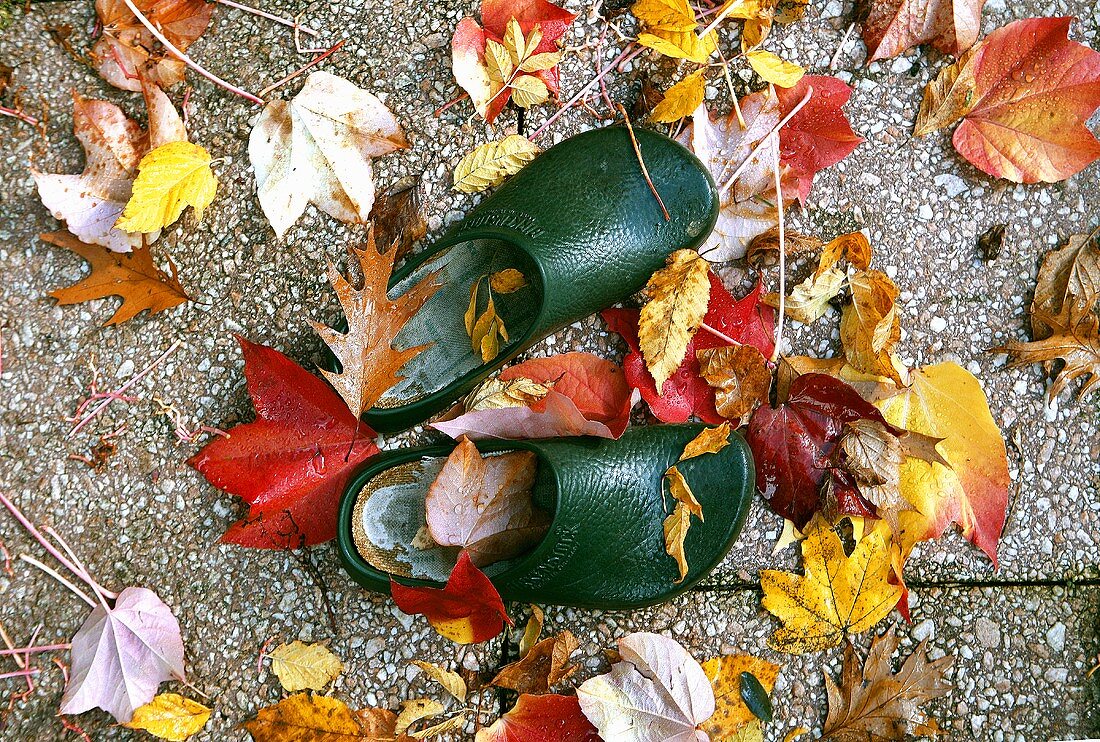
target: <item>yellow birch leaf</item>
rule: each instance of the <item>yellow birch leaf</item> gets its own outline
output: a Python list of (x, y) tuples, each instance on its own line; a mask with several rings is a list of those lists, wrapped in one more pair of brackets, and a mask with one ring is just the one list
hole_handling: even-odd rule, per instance
[(288, 644), (283, 644), (270, 653), (272, 664), (272, 670), (285, 690), (292, 693), (304, 690), (321, 690), (340, 675), (343, 669), (342, 663), (328, 648), (321, 644), (307, 644), (296, 640)]
[(667, 90), (663, 99), (652, 111), (648, 116), (651, 121), (662, 123), (672, 123), (690, 115), (702, 104), (705, 94), (705, 76), (706, 68), (702, 68), (686, 77)]
[(797, 64), (784, 60), (771, 52), (755, 49), (747, 52), (746, 56), (751, 66), (761, 78), (768, 82), (784, 88), (791, 88), (804, 76), (805, 70)]
[(728, 440), (731, 430), (730, 422), (725, 422), (718, 426), (707, 428), (702, 431), (686, 445), (683, 452), (678, 460), (682, 461), (710, 453), (717, 453), (730, 444)]
[(130, 721), (122, 725), (127, 728), (146, 731), (156, 737), (173, 742), (183, 742), (203, 728), (207, 723), (211, 715), (211, 710), (203, 705), (174, 693), (163, 693), (158, 695), (150, 702), (136, 709)]
[(670, 492), (675, 501), (684, 505), (690, 514), (694, 515), (702, 521), (704, 520), (702, 508), (683, 475), (675, 465), (667, 470), (665, 475), (668, 479)]
[(760, 571), (761, 586), (764, 593), (762, 606), (784, 623), (769, 639), (769, 646), (778, 651), (793, 653), (819, 651), (840, 645), (848, 634), (864, 633), (888, 615), (902, 595), (901, 587), (889, 582), (892, 566), (889, 546), (879, 529), (866, 534), (858, 543), (850, 556), (846, 556), (841, 539), (819, 515), (806, 528), (806, 537), (801, 545), (804, 576), (776, 570)]
[(454, 175), (454, 189), (466, 193), (475, 193), (501, 183), (509, 176), (518, 172), (539, 153), (539, 148), (526, 138), (519, 135), (510, 135), (501, 140), (480, 145), (466, 155), (456, 168)]
[(647, 28), (659, 29), (670, 31), (694, 31), (698, 24), (693, 11), (685, 0), (637, 0), (630, 10)]
[(763, 659), (744, 654), (738, 654), (709, 659), (701, 664), (712, 686), (715, 698), (715, 713), (700, 727), (714, 740), (739, 739), (731, 736), (758, 719), (741, 698), (741, 672), (748, 672), (755, 676), (765, 690), (770, 694), (777, 680), (780, 666)]
[(549, 90), (544, 81), (535, 75), (524, 74), (513, 79), (509, 86), (512, 91), (510, 99), (522, 108), (528, 108), (546, 102), (549, 98)]
[(395, 724), (395, 736), (399, 737), (406, 733), (409, 727), (422, 719), (438, 716), (445, 710), (445, 705), (433, 699), (409, 699), (401, 703), (401, 708)]
[(211, 157), (204, 147), (184, 141), (175, 141), (158, 147), (144, 156), (139, 165), (139, 174), (134, 182), (131, 197), (115, 226), (123, 231), (133, 233), (152, 233), (174, 223), (188, 205), (194, 207), (196, 219), (201, 220), (203, 210), (213, 201), (219, 183), (210, 168)]
[(704, 38), (700, 38), (692, 31), (675, 31), (660, 30), (638, 34), (638, 43), (671, 58), (683, 59), (700, 64), (705, 64), (716, 49), (713, 31)]
[(690, 524), (691, 513), (686, 505), (682, 502), (677, 502), (673, 513), (664, 519), (663, 526), (666, 552), (676, 560), (679, 571), (679, 578), (674, 581), (678, 584), (683, 581), (689, 571), (684, 544)]
[(645, 288), (649, 299), (639, 314), (639, 345), (647, 366), (655, 381), (656, 388), (660, 394), (664, 384), (684, 360), (689, 342), (703, 321), (709, 300), (710, 284), (708, 277), (709, 263), (693, 250), (681, 249), (669, 256), (666, 266), (653, 274)]
[(467, 693), (467, 687), (465, 682), (459, 674), (431, 663), (419, 660), (413, 660), (412, 664), (416, 666), (430, 678), (440, 684), (448, 694), (461, 702), (465, 702)]

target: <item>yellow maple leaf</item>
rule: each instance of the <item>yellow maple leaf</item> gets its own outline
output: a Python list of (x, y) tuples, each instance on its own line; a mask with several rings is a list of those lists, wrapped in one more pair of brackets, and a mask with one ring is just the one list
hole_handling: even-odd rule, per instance
[(652, 375), (659, 395), (664, 384), (685, 358), (688, 343), (703, 321), (709, 300), (710, 284), (708, 277), (709, 263), (693, 250), (682, 249), (670, 254), (665, 267), (655, 272), (648, 282), (646, 290), (649, 300), (639, 314), (639, 345), (648, 369)]
[(136, 709), (130, 721), (122, 725), (127, 728), (145, 731), (159, 738), (173, 742), (183, 742), (203, 728), (207, 723), (211, 715), (211, 710), (203, 705), (174, 693), (163, 693), (158, 695), (150, 702)]
[(175, 141), (158, 147), (144, 156), (139, 165), (139, 174), (134, 182), (131, 196), (122, 214), (114, 226), (129, 233), (151, 233), (174, 223), (188, 205), (194, 207), (196, 219), (201, 220), (203, 210), (213, 201), (219, 183), (211, 170), (211, 157), (204, 147), (184, 141)]
[(705, 96), (706, 68), (702, 68), (684, 78), (666, 91), (664, 99), (653, 108), (649, 115), (651, 121), (662, 123), (672, 123), (690, 115), (702, 104)]
[(272, 664), (272, 670), (285, 690), (292, 693), (303, 690), (321, 690), (340, 675), (343, 669), (342, 663), (328, 648), (321, 644), (307, 644), (296, 640), (288, 644), (283, 644), (270, 653)]
[(804, 76), (805, 71), (801, 66), (783, 59), (771, 52), (763, 50), (754, 49), (747, 52), (746, 56), (754, 71), (765, 81), (784, 88), (793, 87)]
[(700, 727), (714, 740), (726, 740), (757, 719), (742, 699), (741, 692), (741, 672), (750, 672), (770, 695), (776, 682), (780, 668), (777, 664), (747, 654), (739, 654), (710, 659), (702, 663), (702, 667), (712, 685), (715, 697), (715, 713)]
[(768, 643), (774, 650), (792, 653), (819, 651), (840, 645), (847, 635), (863, 633), (887, 616), (902, 595), (901, 587), (889, 582), (892, 565), (889, 547), (881, 531), (875, 530), (865, 535), (858, 543), (850, 556), (846, 555), (840, 537), (819, 515), (806, 528), (806, 538), (801, 544), (804, 576), (776, 570), (765, 570), (760, 573), (764, 607), (785, 624), (774, 632)]

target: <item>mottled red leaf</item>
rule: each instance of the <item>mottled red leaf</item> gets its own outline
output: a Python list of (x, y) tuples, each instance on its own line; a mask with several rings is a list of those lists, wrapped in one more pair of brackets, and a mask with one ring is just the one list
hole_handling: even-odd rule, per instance
[(498, 591), (491, 582), (473, 563), (466, 550), (462, 551), (445, 587), (405, 586), (391, 578), (391, 594), (399, 609), (408, 614), (424, 615), (437, 632), (457, 643), (463, 644), (483, 642), (500, 634), (506, 621), (511, 625)]
[(814, 176), (819, 171), (838, 163), (854, 150), (865, 139), (854, 132), (842, 108), (848, 101), (854, 90), (836, 77), (807, 75), (803, 77), (794, 87), (787, 89), (776, 87), (782, 117), (788, 115), (813, 87), (813, 93), (809, 101), (780, 131), (780, 146), (782, 162), (790, 168), (792, 174), (797, 180), (800, 200), (805, 203), (811, 188)]
[(521, 694), (514, 708), (501, 717), (490, 727), (480, 730), (476, 737), (476, 742), (599, 742), (600, 738), (597, 730), (582, 713), (576, 696), (566, 696), (553, 694), (539, 695)]
[(791, 383), (788, 400), (777, 408), (761, 405), (749, 420), (747, 439), (755, 460), (757, 489), (776, 513), (792, 521), (801, 530), (820, 507), (820, 490), (834, 447), (844, 433), (844, 423), (865, 418), (888, 425), (877, 408), (862, 398), (855, 389), (836, 378), (822, 374), (804, 374)]
[[(611, 330), (620, 334), (631, 349), (622, 363), (627, 382), (639, 391), (655, 416), (664, 422), (681, 423), (694, 416), (710, 424), (718, 424), (724, 421), (716, 410), (714, 390), (700, 377), (696, 350), (730, 345), (726, 341), (705, 330), (699, 330), (688, 345), (685, 360), (666, 382), (661, 394), (657, 393), (654, 379), (647, 369), (639, 348), (637, 331), (639, 311), (632, 309), (607, 309), (601, 315)], [(715, 274), (709, 276), (711, 285), (708, 309), (704, 321), (706, 325), (739, 342), (755, 346), (765, 357), (770, 356), (774, 348), (774, 310), (760, 302), (762, 287), (759, 283), (751, 292), (741, 299), (735, 300)]]
[(274, 349), (238, 338), (244, 356), (246, 384), (258, 418), (253, 422), (233, 427), (228, 438), (216, 438), (188, 461), (214, 486), (244, 499), (250, 506), (248, 516), (232, 525), (222, 537), (222, 542), (257, 548), (293, 548), (321, 543), (335, 538), (338, 501), (354, 468), (378, 451), (372, 430), (361, 423), (329, 385)]

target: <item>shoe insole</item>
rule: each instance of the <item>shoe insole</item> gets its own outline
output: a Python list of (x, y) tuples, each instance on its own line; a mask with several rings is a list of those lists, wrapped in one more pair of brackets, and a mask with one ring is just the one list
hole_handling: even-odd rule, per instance
[(391, 291), (391, 296), (399, 295), (434, 270), (440, 271), (436, 279), (442, 286), (409, 321), (398, 334), (394, 344), (397, 348), (407, 348), (425, 344), (431, 345), (405, 364), (401, 372), (404, 379), (386, 393), (376, 406), (386, 409), (409, 404), (435, 392), (473, 371), (485, 363), (479, 351), (475, 351), (466, 330), (464, 317), (470, 302), (471, 287), (481, 279), (477, 309), (480, 315), (488, 303), (488, 276), (506, 269), (515, 269), (524, 275), (527, 285), (511, 293), (493, 292), (493, 300), (497, 314), (505, 325), (510, 341), (501, 343), (499, 355), (506, 355), (529, 331), (542, 305), (542, 287), (539, 275), (527, 253), (507, 242), (496, 240), (474, 240), (456, 245), (417, 269)]
[[(367, 562), (380, 571), (400, 577), (411, 577), (446, 582), (458, 558), (459, 547), (434, 544), (427, 532), (425, 505), (427, 493), (446, 461), (445, 457), (431, 457), (400, 464), (385, 470), (366, 483), (358, 494), (353, 511), (352, 533), (356, 549)], [(531, 495), (536, 507), (552, 513), (557, 494), (553, 477), (541, 477), (536, 469), (534, 484)], [(491, 577), (502, 572), (515, 562), (515, 558), (492, 563), (482, 568), (483, 572)]]

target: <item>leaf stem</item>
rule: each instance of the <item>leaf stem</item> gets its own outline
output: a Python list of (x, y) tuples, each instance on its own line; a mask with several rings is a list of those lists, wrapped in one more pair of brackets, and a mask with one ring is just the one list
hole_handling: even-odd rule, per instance
[(101, 586), (92, 577), (90, 572), (80, 559), (76, 556), (74, 551), (55, 529), (47, 525), (42, 530), (59, 544), (73, 563), (79, 568), (80, 572), (79, 576), (89, 584), (95, 592), (111, 600), (117, 599), (118, 594)]
[(19, 677), (28, 677), (40, 673), (40, 669), (35, 668), (24, 669), (2, 673), (0, 673), (0, 679), (5, 679)]
[(710, 326), (704, 322), (700, 325), (700, 329), (705, 331), (722, 340), (734, 346), (739, 346), (744, 344), (742, 343), (733, 339), (733, 338)]
[[(785, 286), (785, 268), (786, 258), (785, 235), (785, 213), (784, 198), (782, 192), (782, 177), (780, 167), (780, 149), (777, 141), (776, 146), (773, 150), (773, 171), (777, 196), (778, 222), (779, 276), (779, 297), (778, 316), (776, 322), (774, 346), (770, 362), (775, 364), (780, 354), (784, 328), (786, 291)], [(774, 136), (778, 139), (778, 132), (768, 136)]]
[[(723, 196), (730, 187), (752, 161), (758, 153), (769, 141), (773, 134), (777, 136), (779, 131), (808, 103), (813, 93), (813, 89), (811, 85), (802, 100), (774, 127), (761, 139), (737, 168), (718, 188), (719, 195)], [(779, 193), (779, 199), (783, 194)]]
[(0, 114), (12, 117), (36, 127), (40, 126), (40, 121), (37, 119), (22, 111), (4, 106), (0, 106)]
[(90, 597), (69, 580), (52, 568), (38, 560), (26, 554), (20, 554), (19, 559), (33, 565), (41, 570), (74, 593), (78, 597), (85, 601), (89, 606), (93, 608), (97, 607), (97, 603)]
[(125, 5), (162, 45), (181, 61), (212, 82), (228, 91), (262, 106), (265, 102), (260, 98), (240, 88), (235, 86), (203, 68), (171, 43), (141, 12), (134, 4), (132, 0), (123, 0)]
[(637, 140), (628, 114), (625, 108), (622, 104), (618, 104), (618, 108), (623, 117), (636, 155), (644, 178), (657, 202), (662, 212), (666, 222), (672, 219), (658, 191), (650, 176)]
[(50, 645), (38, 645), (19, 648), (15, 648), (0, 650), (0, 656), (6, 656), (10, 655), (16, 657), (24, 656), (29, 654), (52, 651), (58, 651), (71, 649), (71, 643), (59, 643)]
[(219, 3), (275, 22), (292, 28), (296, 28), (302, 32), (315, 37), (319, 35), (317, 31), (307, 26), (298, 24), (294, 21), (231, 0), (215, 0)]
[(342, 39), (331, 47), (321, 53), (309, 62), (290, 74), (276, 82), (266, 87), (259, 92), (261, 99), (274, 90), (299, 76), (307, 70), (313, 67), (338, 50), (345, 44), (346, 39)]
[(147, 375), (182, 344), (182, 340), (176, 340), (165, 352), (139, 373), (132, 377), (116, 391), (106, 396), (104, 400), (74, 426), (67, 436), (70, 438), (107, 407), (114, 399), (118, 398), (131, 387)]
[(573, 97), (548, 119), (533, 133), (527, 138), (534, 142), (554, 123), (567, 111), (571, 108), (594, 86), (598, 84), (604, 77), (630, 54), (633, 43), (625, 48), (614, 60), (601, 70), (598, 74), (576, 93)]

